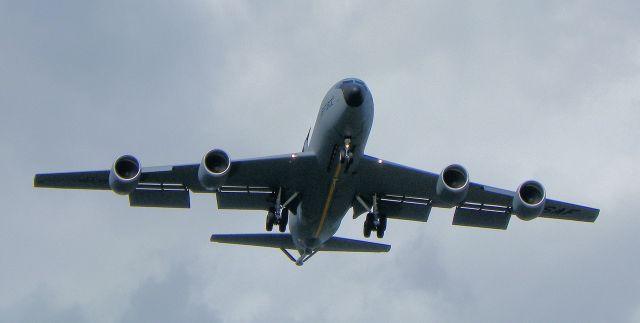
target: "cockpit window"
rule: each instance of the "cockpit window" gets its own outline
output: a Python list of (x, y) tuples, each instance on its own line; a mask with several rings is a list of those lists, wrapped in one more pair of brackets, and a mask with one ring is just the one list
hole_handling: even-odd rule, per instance
[(366, 85), (363, 81), (357, 79), (353, 81), (356, 83), (362, 85), (365, 89), (366, 90), (368, 91), (368, 89)]
[(368, 89), (365, 83), (362, 81), (358, 79), (349, 79), (345, 80), (336, 85), (335, 89), (340, 89), (349, 84), (353, 84), (355, 83), (360, 85), (364, 87), (364, 89), (368, 91)]
[(354, 80), (346, 80), (342, 82), (342, 85), (350, 84), (354, 83)]

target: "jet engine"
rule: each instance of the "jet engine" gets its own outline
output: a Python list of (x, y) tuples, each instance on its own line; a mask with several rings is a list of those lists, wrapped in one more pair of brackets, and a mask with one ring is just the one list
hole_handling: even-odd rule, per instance
[(530, 180), (525, 182), (518, 187), (512, 203), (513, 213), (521, 219), (526, 221), (531, 220), (539, 216), (543, 212), (546, 199), (546, 193), (544, 187), (537, 181)]
[(467, 195), (469, 184), (468, 174), (465, 168), (460, 165), (454, 164), (446, 167), (439, 175), (436, 186), (436, 193), (439, 199), (443, 202), (453, 206), (463, 201)]
[(139, 182), (141, 175), (141, 169), (140, 164), (136, 158), (130, 155), (125, 155), (116, 159), (109, 173), (109, 186), (116, 194), (126, 195), (135, 190)]
[(203, 158), (198, 170), (198, 180), (203, 187), (209, 190), (215, 190), (223, 184), (228, 174), (231, 164), (230, 160), (226, 152), (219, 149), (215, 149), (208, 152)]

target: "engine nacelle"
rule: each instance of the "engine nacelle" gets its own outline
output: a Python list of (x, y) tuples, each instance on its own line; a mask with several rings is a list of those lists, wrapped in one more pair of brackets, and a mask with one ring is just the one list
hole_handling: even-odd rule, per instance
[(140, 164), (136, 158), (130, 155), (125, 155), (116, 159), (109, 173), (109, 186), (116, 194), (126, 195), (135, 190), (138, 185), (141, 175), (141, 169)]
[(537, 181), (530, 180), (525, 182), (518, 187), (512, 203), (513, 213), (521, 219), (528, 221), (538, 217), (543, 212), (546, 199), (546, 193), (544, 187)]
[(436, 186), (436, 193), (439, 199), (443, 202), (453, 206), (463, 201), (466, 197), (469, 186), (469, 181), (468, 174), (465, 168), (460, 165), (454, 164), (446, 167), (439, 175)]
[(203, 187), (209, 190), (214, 190), (223, 185), (231, 165), (230, 159), (225, 151), (219, 149), (215, 149), (208, 152), (203, 158), (198, 170), (198, 180)]

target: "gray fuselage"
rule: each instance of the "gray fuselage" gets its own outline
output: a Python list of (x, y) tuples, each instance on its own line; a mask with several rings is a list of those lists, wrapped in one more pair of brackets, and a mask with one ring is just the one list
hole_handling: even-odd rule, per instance
[[(301, 195), (301, 200), (297, 207), (296, 214), (290, 218), (289, 228), (298, 251), (302, 254), (308, 254), (318, 249), (321, 245), (335, 234), (345, 214), (352, 205), (355, 195), (354, 179), (359, 162), (363, 154), (372, 125), (374, 113), (374, 105), (372, 96), (366, 85), (361, 80), (350, 78), (336, 83), (328, 92), (322, 102), (309, 144), (304, 151), (316, 154), (319, 170)], [(350, 139), (349, 150), (352, 154), (350, 162), (340, 162), (340, 153), (345, 147), (346, 138)]]

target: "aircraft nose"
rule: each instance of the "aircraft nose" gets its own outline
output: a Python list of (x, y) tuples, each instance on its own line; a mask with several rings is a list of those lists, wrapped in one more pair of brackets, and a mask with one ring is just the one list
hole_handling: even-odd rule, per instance
[(364, 102), (365, 96), (365, 91), (362, 85), (355, 83), (350, 83), (348, 84), (343, 84), (341, 88), (342, 90), (345, 101), (349, 106), (354, 107), (359, 107)]

